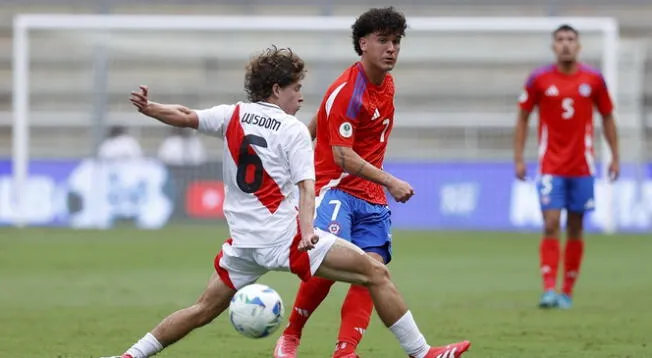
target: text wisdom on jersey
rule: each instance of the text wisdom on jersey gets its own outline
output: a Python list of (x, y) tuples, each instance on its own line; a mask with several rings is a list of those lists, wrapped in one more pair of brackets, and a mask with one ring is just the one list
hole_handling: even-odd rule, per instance
[(280, 129), (281, 122), (273, 118), (261, 116), (256, 114), (249, 113), (245, 113), (241, 119), (241, 123), (244, 123), (258, 126), (276, 131)]

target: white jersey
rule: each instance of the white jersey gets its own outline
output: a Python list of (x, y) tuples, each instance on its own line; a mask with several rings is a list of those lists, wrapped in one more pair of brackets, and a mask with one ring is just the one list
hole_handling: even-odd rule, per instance
[(234, 105), (221, 105), (208, 109), (196, 111), (199, 119), (198, 130), (207, 134), (224, 138), (223, 179), (225, 186), (224, 212), (233, 242), (233, 247), (250, 248), (272, 247), (288, 241), (292, 241), (297, 233), (298, 196), (294, 186), (301, 181), (315, 178), (313, 149), (311, 139), (306, 126), (293, 116), (285, 113), (279, 106), (263, 102), (241, 103)]

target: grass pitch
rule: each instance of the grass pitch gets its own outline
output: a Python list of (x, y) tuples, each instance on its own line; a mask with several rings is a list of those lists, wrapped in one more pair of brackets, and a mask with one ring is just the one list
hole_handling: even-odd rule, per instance
[[(587, 236), (584, 266), (576, 288), (575, 306), (571, 311), (541, 310), (536, 307), (540, 291), (538, 268), (538, 235), (507, 233), (464, 233), (395, 231), (394, 260), (390, 265), (394, 280), (403, 293), (421, 328), (431, 344), (441, 344), (468, 338), (474, 343), (469, 357), (596, 358), (652, 357), (652, 236)], [(121, 353), (167, 314), (194, 301), (203, 288), (212, 271), (212, 261), (226, 235), (225, 227), (174, 226), (158, 231), (119, 229), (108, 231), (76, 231), (60, 229), (0, 229), (0, 357), (36, 358), (63, 357), (95, 357)], [(274, 343), (281, 330), (268, 339), (252, 340), (239, 336), (224, 315), (156, 357), (271, 357)], [(300, 351), (302, 357), (331, 357), (339, 322), (339, 307), (348, 287), (339, 283), (307, 325)], [(375, 316), (358, 353), (363, 357), (384, 358), (405, 356), (392, 336)], [(272, 273), (260, 280), (281, 292), (289, 313), (299, 281), (289, 274)]]

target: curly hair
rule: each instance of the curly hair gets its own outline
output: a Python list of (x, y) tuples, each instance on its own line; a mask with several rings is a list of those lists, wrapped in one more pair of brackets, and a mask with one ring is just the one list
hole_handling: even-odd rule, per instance
[(273, 84), (277, 84), (281, 87), (285, 87), (299, 81), (305, 77), (305, 66), (304, 61), (289, 48), (280, 49), (274, 46), (263, 51), (263, 52), (256, 57), (252, 58), (246, 67), (245, 82), (244, 86), (249, 100), (253, 102), (264, 101), (272, 95)]
[(352, 26), (352, 33), (354, 49), (358, 55), (362, 55), (362, 50), (359, 43), (360, 38), (376, 32), (386, 35), (395, 35), (403, 37), (407, 28), (406, 19), (404, 15), (390, 6), (385, 8), (374, 8), (370, 9), (357, 18), (355, 22)]

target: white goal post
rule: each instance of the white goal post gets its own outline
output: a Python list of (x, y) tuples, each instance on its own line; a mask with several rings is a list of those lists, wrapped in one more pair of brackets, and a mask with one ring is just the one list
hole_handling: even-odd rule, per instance
[[(260, 16), (255, 17), (231, 16), (104, 15), (26, 14), (16, 15), (13, 24), (13, 172), (16, 209), (15, 225), (23, 227), (26, 223), (24, 193), (29, 170), (30, 149), (30, 30), (117, 30), (142, 31), (161, 30), (182, 32), (187, 31), (261, 31), (334, 32), (348, 32), (355, 19), (351, 17), (274, 17)], [(618, 87), (618, 67), (619, 29), (617, 21), (612, 18), (519, 17), (409, 17), (408, 22), (410, 32), (441, 33), (549, 33), (562, 23), (571, 24), (580, 30), (601, 34), (601, 68), (613, 97), (617, 99)], [(610, 153), (605, 149), (602, 153), (603, 163), (609, 163)], [(605, 223), (608, 232), (615, 229), (613, 223)], [(610, 194), (605, 205), (611, 208)], [(521, 88), (515, 88), (515, 98)], [(421, 121), (413, 125), (418, 128)]]

